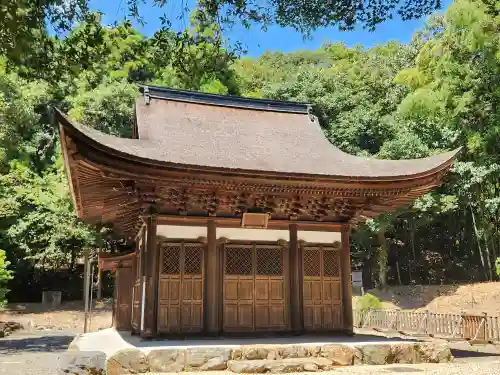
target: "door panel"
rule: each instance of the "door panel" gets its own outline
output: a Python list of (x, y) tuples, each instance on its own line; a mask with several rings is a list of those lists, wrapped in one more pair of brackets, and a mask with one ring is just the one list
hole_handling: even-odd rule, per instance
[(288, 328), (288, 311), (285, 307), (286, 303), (285, 274), (286, 252), (280, 246), (258, 245), (225, 245), (224, 252), (224, 270), (223, 329), (228, 332), (278, 331)]
[(141, 330), (140, 329), (141, 311), (141, 271), (141, 252), (140, 250), (143, 242), (139, 242), (138, 246), (138, 250), (136, 252), (136, 258), (134, 264), (134, 268), (135, 278), (133, 277), (134, 282), (133, 285), (132, 309), (131, 314), (132, 314), (131, 321), (132, 328), (137, 331)]
[(308, 331), (330, 331), (342, 329), (342, 302), (341, 285), (340, 262), (340, 252), (334, 248), (319, 246), (317, 247), (305, 247), (302, 252), (303, 262), (303, 294), (304, 328)]
[(204, 279), (203, 266), (203, 246), (199, 244), (189, 244), (180, 243), (164, 245), (160, 250), (161, 261), (160, 266), (160, 275), (158, 295), (159, 304), (158, 311), (158, 331), (168, 333), (177, 332), (188, 333), (201, 331), (203, 327), (203, 283)]
[(131, 319), (132, 307), (132, 284), (133, 276), (131, 267), (125, 267), (121, 268), (117, 268), (116, 275), (117, 300), (116, 304), (117, 308), (116, 313), (116, 330), (130, 330), (132, 325)]

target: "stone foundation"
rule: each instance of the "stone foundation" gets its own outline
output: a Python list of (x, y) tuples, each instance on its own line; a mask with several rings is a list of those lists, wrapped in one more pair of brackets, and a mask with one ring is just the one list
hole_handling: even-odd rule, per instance
[[(396, 342), (394, 343), (338, 344), (256, 345), (245, 345), (233, 348), (223, 347), (153, 348), (149, 350), (134, 348), (120, 349), (107, 358), (103, 367), (106, 371), (96, 372), (97, 366), (93, 362), (92, 371), (74, 373), (98, 375), (102, 374), (113, 375), (194, 371), (203, 371), (226, 370), (236, 373), (279, 373), (329, 370), (335, 367), (357, 365), (370, 365), (432, 363), (444, 363), (449, 362), (453, 359), (449, 347), (446, 343), (434, 342)], [(74, 352), (76, 356), (80, 353), (86, 352)]]

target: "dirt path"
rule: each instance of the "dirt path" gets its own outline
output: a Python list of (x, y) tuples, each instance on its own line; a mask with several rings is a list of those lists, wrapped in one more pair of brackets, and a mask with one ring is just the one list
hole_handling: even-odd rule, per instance
[[(75, 301), (73, 302), (67, 302), (56, 308), (47, 307), (39, 303), (28, 303), (12, 304), (8, 305), (6, 310), (0, 312), (0, 321), (12, 321), (21, 323), (24, 327), (25, 331), (33, 332), (35, 331), (52, 330), (66, 331), (74, 333), (82, 333), (84, 322), (84, 306), (82, 301)], [(111, 327), (112, 321), (112, 309), (110, 300), (97, 302), (93, 305), (90, 326), (92, 331)]]

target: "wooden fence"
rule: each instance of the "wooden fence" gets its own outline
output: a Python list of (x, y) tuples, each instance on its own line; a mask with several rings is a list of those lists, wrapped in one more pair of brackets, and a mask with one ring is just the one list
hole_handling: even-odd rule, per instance
[(354, 326), (360, 328), (369, 328), (381, 331), (396, 331), (402, 334), (416, 336), (431, 336), (449, 339), (466, 340), (479, 343), (481, 342), (500, 343), (500, 317), (496, 316), (460, 314), (451, 314), (435, 313), (427, 311), (422, 312), (418, 312), (399, 310), (354, 310)]

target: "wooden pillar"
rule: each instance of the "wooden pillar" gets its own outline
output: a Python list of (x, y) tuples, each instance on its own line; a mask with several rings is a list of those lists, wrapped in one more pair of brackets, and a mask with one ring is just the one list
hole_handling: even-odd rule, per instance
[(303, 301), (302, 278), (302, 262), (298, 240), (298, 233), (297, 224), (289, 224), (289, 256), (289, 263), (290, 267), (289, 271), (290, 287), (290, 298), (291, 320), (291, 326), (292, 332), (301, 333), (304, 327), (303, 320)]
[(343, 321), (344, 331), (348, 334), (353, 334), (353, 322), (352, 299), (352, 283), (351, 276), (350, 253), (350, 244), (349, 240), (350, 232), (350, 226), (348, 224), (342, 228), (341, 237), (342, 246), (341, 249), (341, 258), (342, 290), (343, 316)]
[(146, 218), (146, 233), (145, 270), (146, 274), (145, 278), (144, 321), (144, 326), (141, 332), (141, 336), (145, 338), (151, 338), (157, 334), (157, 297), (159, 274), (157, 269), (158, 265), (158, 248), (156, 239), (157, 219), (156, 215), (148, 215)]
[(205, 312), (205, 331), (209, 334), (216, 335), (220, 332), (219, 317), (219, 305), (222, 292), (219, 288), (219, 253), (217, 248), (216, 227), (216, 222), (213, 220), (209, 220), (207, 227), (207, 248), (205, 266), (205, 274), (204, 276), (206, 288), (205, 289), (206, 293), (204, 301), (206, 306), (204, 308)]
[(139, 331), (141, 334), (144, 330), (145, 312), (146, 305), (145, 307), (146, 291), (146, 230), (144, 225), (140, 236), (141, 240), (139, 249), (140, 255), (140, 268), (139, 272), (140, 286), (139, 290), (140, 298), (140, 314)]
[[(90, 253), (89, 250), (84, 250), (84, 333), (88, 333), (88, 327), (89, 305), (89, 295), (90, 275), (90, 261), (89, 257)], [(117, 286), (114, 287), (117, 288)]]

